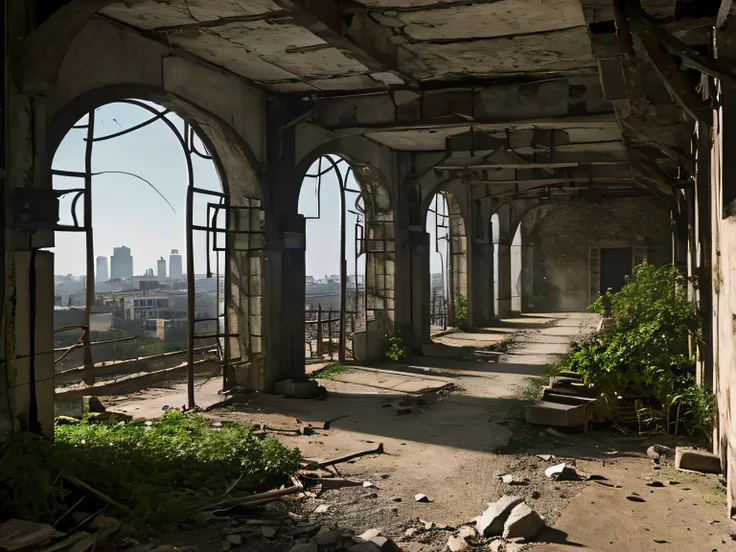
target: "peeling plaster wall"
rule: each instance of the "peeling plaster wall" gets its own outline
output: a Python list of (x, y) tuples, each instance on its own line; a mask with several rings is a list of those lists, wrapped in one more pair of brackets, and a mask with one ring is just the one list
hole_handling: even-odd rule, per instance
[(590, 291), (598, 282), (591, 283), (590, 252), (602, 247), (646, 247), (648, 261), (655, 264), (669, 263), (671, 256), (671, 233), (669, 210), (663, 202), (648, 198), (613, 198), (598, 202), (576, 200), (535, 208), (522, 221), (522, 281), (530, 284), (522, 288), (523, 310), (531, 312), (565, 312), (584, 311), (590, 303)]

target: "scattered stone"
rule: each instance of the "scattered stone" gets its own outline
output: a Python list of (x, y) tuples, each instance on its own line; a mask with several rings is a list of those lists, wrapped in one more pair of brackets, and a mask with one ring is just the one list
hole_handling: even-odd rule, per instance
[(657, 464), (664, 460), (671, 460), (675, 458), (675, 452), (672, 448), (662, 445), (657, 444), (650, 446), (647, 450), (647, 455)]
[(432, 501), (427, 497), (427, 495), (419, 493), (421, 494), (415, 494), (415, 501), (418, 502), (427, 503)]
[(659, 481), (653, 481), (646, 484), (648, 487), (652, 487), (659, 488), (665, 487), (665, 484)]
[(373, 528), (366, 531), (357, 537), (360, 541), (370, 541), (376, 537), (380, 536), (381, 530)]
[(297, 527), (294, 533), (296, 537), (297, 536), (305, 536), (309, 537), (317, 533), (321, 527), (321, 523), (317, 522)]
[(434, 522), (423, 520), (420, 519), (420, 522), (424, 524), (424, 529), (428, 531), (431, 530), (434, 526)]
[(550, 462), (549, 461), (554, 458), (554, 456), (550, 454), (538, 454), (536, 456), (544, 461)]
[(302, 514), (297, 514), (292, 512), (288, 512), (288, 516), (295, 522), (302, 522), (306, 520), (306, 516), (300, 515)]
[(477, 532), (476, 532), (475, 528), (465, 525), (460, 527), (458, 533), (458, 537), (464, 539), (473, 538), (477, 536)]
[(689, 470), (706, 473), (714, 473), (718, 474), (722, 472), (720, 457), (706, 451), (681, 447), (677, 447), (675, 453), (675, 467), (679, 470)]
[[(356, 544), (347, 549), (348, 552), (381, 552), (381, 548), (376, 544), (369, 541), (357, 544)], [(318, 552), (316, 548), (314, 552)]]
[(327, 512), (330, 508), (330, 504), (319, 504), (314, 511), (314, 513), (319, 514), (323, 514)]
[(405, 538), (412, 538), (414, 534), (419, 530), (417, 529), (412, 527), (405, 530), (404, 535)]
[(364, 481), (362, 485), (363, 485), (364, 488), (372, 488), (376, 486), (373, 483), (368, 481)]
[(514, 507), (511, 511), (504, 525), (503, 536), (506, 539), (519, 537), (527, 539), (533, 538), (544, 526), (544, 522), (540, 516), (523, 501)]
[(337, 544), (341, 537), (341, 533), (339, 531), (335, 531), (329, 530), (329, 531), (319, 534), (310, 540), (319, 546), (328, 548), (332, 548)]
[(500, 535), (503, 533), (505, 522), (513, 508), (524, 501), (521, 497), (511, 496), (506, 495), (494, 503), (489, 503), (489, 507), (486, 510), (477, 520), (476, 525), (476, 529), (481, 536), (486, 537), (490, 537)]
[(64, 533), (58, 531), (51, 526), (46, 524), (38, 523), (17, 519), (12, 519), (4, 523), (0, 524), (0, 548), (11, 552), (25, 548), (42, 545), (53, 539), (64, 536)]
[(319, 552), (319, 546), (315, 543), (311, 542), (309, 543), (297, 543), (290, 548), (288, 552)]
[(447, 548), (452, 552), (461, 552), (469, 547), (467, 543), (466, 543), (465, 539), (458, 537), (450, 536), (447, 542)]
[(225, 552), (229, 551), (232, 547), (232, 543), (226, 540), (221, 543), (221, 548), (223, 552)]
[(509, 484), (513, 483), (514, 480), (513, 475), (509, 474), (507, 474), (502, 476), (501, 475), (501, 479), (504, 484)]
[(629, 501), (641, 503), (643, 502), (647, 502), (642, 497), (631, 495), (630, 495), (626, 497)]
[(504, 541), (499, 539), (500, 540), (496, 540), (492, 541), (489, 548), (490, 552), (501, 552), (501, 548), (504, 543)]
[(574, 468), (565, 463), (562, 463), (545, 469), (545, 475), (546, 477), (555, 481), (577, 481), (581, 479), (580, 476)]
[(379, 536), (372, 539), (371, 538), (371, 542), (379, 547), (382, 552), (401, 552), (401, 550), (392, 540), (382, 536)]
[(242, 536), (239, 534), (232, 534), (227, 536), (226, 535), (226, 540), (232, 544), (237, 545), (243, 544), (242, 543)]
[(267, 539), (271, 539), (275, 537), (278, 532), (279, 528), (278, 526), (261, 526), (260, 529), (263, 537)]
[(393, 497), (391, 500), (394, 502), (402, 502), (403, 499), (400, 497)]

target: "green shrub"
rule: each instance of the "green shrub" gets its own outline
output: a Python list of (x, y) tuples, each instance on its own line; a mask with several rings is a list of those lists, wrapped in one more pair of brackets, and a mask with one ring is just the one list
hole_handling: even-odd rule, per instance
[(462, 331), (466, 331), (470, 329), (468, 314), (468, 302), (466, 297), (462, 295), (458, 295), (455, 299), (454, 304), (454, 318), (455, 326)]
[(585, 382), (594, 384), (611, 402), (617, 399), (637, 399), (640, 426), (643, 430), (685, 433), (701, 436), (708, 433), (714, 419), (711, 399), (694, 385), (694, 360), (688, 356), (688, 337), (700, 337), (700, 322), (696, 306), (687, 297), (686, 280), (674, 266), (656, 267), (646, 263), (635, 267), (633, 278), (617, 293), (609, 293), (592, 304), (589, 311), (610, 314), (612, 327), (577, 344), (572, 351), (558, 366), (562, 369), (580, 372)]
[(198, 414), (169, 411), (161, 419), (149, 422), (118, 423), (113, 425), (86, 422), (56, 427), (54, 443), (26, 434), (16, 436), (4, 445), (0, 459), (0, 510), (4, 515), (51, 523), (70, 506), (65, 500), (66, 494), (62, 486), (63, 476), (72, 475), (132, 509), (136, 523), (157, 525), (175, 523), (187, 518), (203, 505), (210, 503), (236, 482), (233, 491), (258, 491), (280, 484), (299, 467), (300, 451), (288, 449), (272, 438), (261, 439), (241, 424), (226, 423), (214, 429), (210, 421)]
[(409, 348), (405, 336), (405, 332), (399, 329), (393, 328), (385, 335), (385, 356), (390, 360), (394, 362), (403, 362), (409, 356)]

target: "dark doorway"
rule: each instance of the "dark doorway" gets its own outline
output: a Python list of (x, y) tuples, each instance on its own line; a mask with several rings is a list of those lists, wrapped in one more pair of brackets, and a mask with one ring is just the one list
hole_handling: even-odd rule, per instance
[(614, 292), (618, 292), (626, 283), (626, 278), (631, 275), (633, 266), (632, 263), (633, 253), (632, 248), (605, 248), (601, 250), (601, 271), (600, 273), (601, 295), (604, 295), (609, 288)]

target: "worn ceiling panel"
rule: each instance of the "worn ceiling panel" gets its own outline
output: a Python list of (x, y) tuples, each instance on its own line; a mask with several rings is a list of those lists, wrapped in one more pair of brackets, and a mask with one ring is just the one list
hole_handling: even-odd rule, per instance
[(470, 126), (463, 126), (441, 129), (422, 129), (370, 132), (365, 133), (364, 136), (372, 140), (387, 146), (396, 150), (411, 151), (438, 151), (445, 150), (446, 142), (447, 138), (456, 134), (470, 131)]
[(368, 69), (358, 61), (347, 57), (339, 50), (330, 46), (323, 40), (304, 28), (294, 24), (274, 24), (264, 21), (255, 21), (229, 24), (208, 30), (228, 42), (240, 45), (250, 52), (275, 65), (300, 76), (314, 78), (367, 73)]
[(126, 0), (122, 2), (114, 2), (103, 9), (101, 13), (119, 21), (141, 28), (149, 29), (199, 23), (197, 22), (215, 21), (221, 18), (263, 14), (281, 9), (272, 0), (183, 0), (176, 2), (169, 0)]
[(321, 90), (326, 91), (355, 90), (376, 89), (385, 89), (385, 85), (381, 82), (379, 82), (367, 75), (359, 75), (361, 74), (342, 77), (337, 77), (325, 79), (318, 79), (309, 81), (311, 85)]
[(222, 67), (241, 76), (257, 82), (296, 80), (297, 76), (270, 63), (253, 54), (249, 53), (244, 47), (236, 43), (226, 41), (206, 30), (192, 30), (192, 31), (169, 33), (169, 39), (174, 46), (178, 46), (191, 53), (209, 62)]
[(502, 74), (541, 74), (558, 71), (571, 73), (595, 67), (596, 61), (592, 54), (589, 36), (585, 27), (578, 27), (573, 29), (507, 38), (483, 39), (443, 44), (424, 43), (404, 44), (405, 49), (421, 59), (420, 63), (408, 56), (404, 59), (402, 69), (419, 79), (461, 78), (465, 76), (490, 76)]
[(501, 0), (493, 3), (457, 6), (440, 9), (399, 13), (395, 17), (405, 25), (402, 30), (411, 40), (444, 40), (497, 37), (511, 35), (526, 34), (563, 29), (586, 25), (579, 0), (527, 0), (523, 2), (516, 0)]
[(389, 9), (412, 8), (432, 6), (439, 6), (443, 4), (448, 4), (457, 3), (457, 0), (357, 0), (362, 4), (371, 7)]

